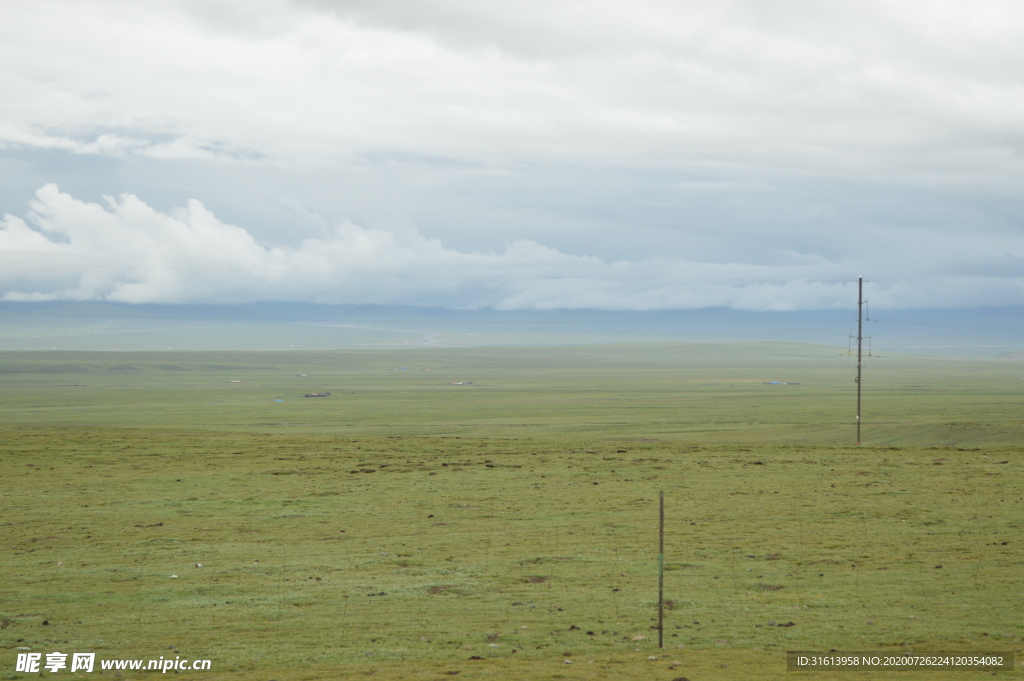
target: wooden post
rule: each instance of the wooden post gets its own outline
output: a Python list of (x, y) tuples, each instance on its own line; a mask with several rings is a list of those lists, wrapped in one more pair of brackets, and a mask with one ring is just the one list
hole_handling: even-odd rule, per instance
[(664, 611), (663, 586), (664, 582), (664, 492), (660, 491), (659, 516), (659, 572), (658, 595), (658, 630), (659, 648), (664, 648), (664, 619), (663, 615)]

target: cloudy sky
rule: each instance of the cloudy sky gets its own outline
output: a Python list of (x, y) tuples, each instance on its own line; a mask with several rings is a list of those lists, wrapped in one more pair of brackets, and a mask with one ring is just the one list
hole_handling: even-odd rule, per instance
[(523, 309), (587, 308), (652, 310), (718, 307), (758, 310), (851, 307), (859, 274), (867, 278), (874, 308), (965, 307), (1024, 304), (1024, 9), (1019, 0), (719, 0), (160, 0), (4, 0), (0, 13), (0, 299), (185, 303), (269, 300)]

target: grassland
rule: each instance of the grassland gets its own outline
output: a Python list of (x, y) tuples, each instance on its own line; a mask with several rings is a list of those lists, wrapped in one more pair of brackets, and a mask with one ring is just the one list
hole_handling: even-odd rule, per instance
[[(698, 443), (717, 442), (846, 444), (854, 441), (855, 390), (853, 357), (831, 347), (775, 343), (691, 344), (584, 346), (557, 348), (491, 348), (277, 352), (0, 352), (0, 423), (219, 430), (358, 435), (559, 438), (579, 439), (648, 437)], [(936, 445), (1016, 444), (1024, 441), (1021, 407), (1024, 396), (1024, 362), (1009, 360), (958, 360), (878, 356), (865, 359), (865, 444)], [(303, 399), (304, 392), (332, 392), (329, 400)], [(769, 380), (800, 385), (764, 385)]]
[[(1022, 568), (1021, 365), (1010, 361), (940, 362), (920, 358), (872, 357), (865, 383), (865, 446), (852, 445), (852, 359), (831, 348), (774, 344), (724, 346), (683, 345), (514, 349), (242, 353), (0, 353), (0, 431), (3, 469), (0, 571), (0, 678), (18, 678), (13, 661), (17, 650), (91, 652), (108, 658), (209, 657), (213, 671), (177, 676), (198, 679), (764, 679), (823, 675), (785, 671), (785, 650), (1017, 650), (1023, 638), (1019, 576)], [(657, 496), (666, 493), (666, 649), (656, 646)], [(967, 672), (843, 673), (841, 678), (962, 679)]]

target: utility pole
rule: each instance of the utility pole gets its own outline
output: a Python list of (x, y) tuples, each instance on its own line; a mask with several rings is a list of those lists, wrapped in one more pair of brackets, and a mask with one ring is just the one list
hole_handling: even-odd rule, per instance
[(663, 596), (664, 576), (664, 491), (661, 491), (659, 502), (659, 572), (658, 595), (658, 645), (659, 649), (664, 649), (664, 600)]
[(856, 379), (857, 387), (857, 397), (856, 436), (857, 444), (861, 445), (861, 404), (862, 400), (861, 396), (862, 390), (862, 345), (863, 341), (862, 326), (863, 314), (862, 316), (863, 304), (863, 277), (858, 277), (858, 325), (857, 348), (857, 375)]

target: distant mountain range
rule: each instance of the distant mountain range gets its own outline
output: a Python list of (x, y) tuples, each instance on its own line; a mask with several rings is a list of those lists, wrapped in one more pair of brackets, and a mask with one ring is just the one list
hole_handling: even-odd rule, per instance
[[(655, 311), (553, 310), (541, 311), (463, 310), (393, 306), (355, 306), (273, 302), (230, 305), (189, 305), (125, 304), (98, 302), (0, 302), (0, 350), (62, 349), (73, 350), (227, 349), (464, 346), (707, 341), (724, 342), (767, 341), (802, 342), (849, 348), (857, 331), (856, 309), (844, 311), (754, 312), (724, 309)], [(865, 351), (1008, 357), (1024, 351), (1024, 307), (940, 310), (892, 310), (876, 312), (864, 323)]]

